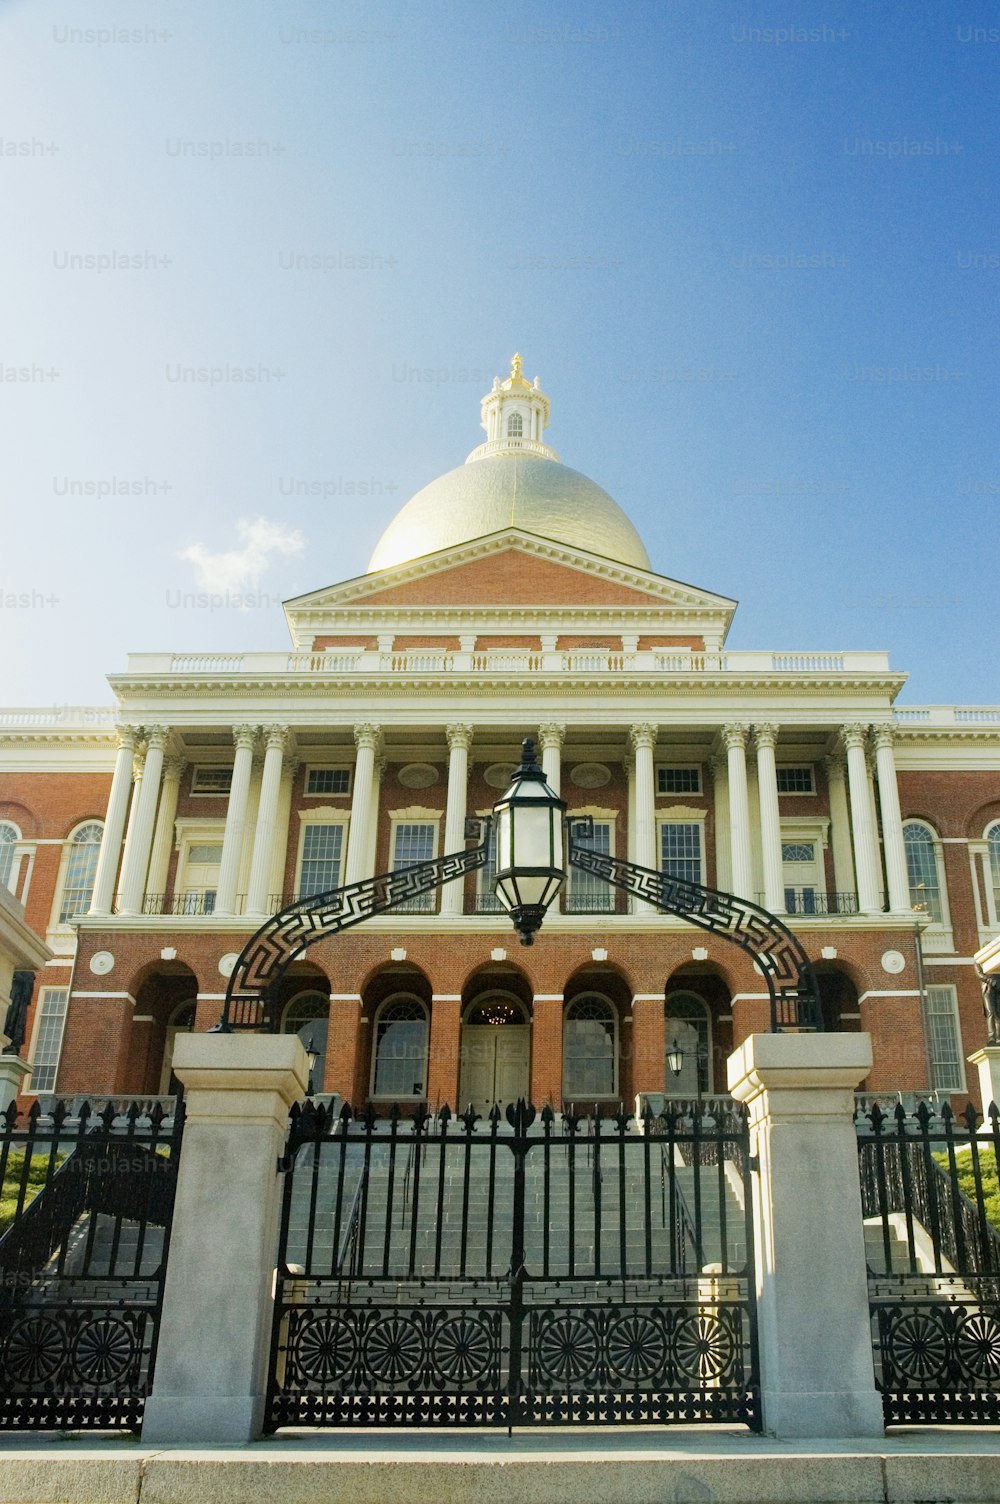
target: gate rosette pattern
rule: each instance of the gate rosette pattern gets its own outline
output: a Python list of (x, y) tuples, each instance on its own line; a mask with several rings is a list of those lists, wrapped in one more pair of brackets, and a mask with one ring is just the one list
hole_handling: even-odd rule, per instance
[(624, 1386), (635, 1388), (661, 1388), (668, 1385), (738, 1389), (744, 1382), (745, 1314), (742, 1306), (719, 1304), (705, 1314), (692, 1314), (689, 1308), (662, 1305), (633, 1309), (551, 1309), (531, 1313), (529, 1328), (529, 1382), (534, 1389), (569, 1389), (587, 1392)]
[(284, 1385), (304, 1384), (327, 1393), (376, 1392), (396, 1388), (434, 1392), (445, 1382), (453, 1389), (500, 1387), (502, 1343), (501, 1312), (464, 1309), (366, 1306), (342, 1308), (332, 1315), (328, 1310), (291, 1310), (285, 1353)]

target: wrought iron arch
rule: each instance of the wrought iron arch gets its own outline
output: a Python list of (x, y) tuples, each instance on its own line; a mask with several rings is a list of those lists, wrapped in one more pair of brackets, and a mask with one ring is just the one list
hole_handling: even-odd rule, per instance
[[(298, 900), (265, 921), (243, 948), (229, 980), (219, 1030), (275, 1028), (274, 990), (290, 963), (312, 944), (395, 908), (489, 864), (489, 818), (466, 820), (466, 837), (479, 840), (478, 846)], [(772, 1031), (823, 1028), (818, 989), (812, 966), (799, 940), (777, 916), (747, 899), (669, 875), (579, 845), (572, 837), (587, 834), (587, 818), (569, 821), (568, 864), (593, 874), (661, 911), (672, 914), (733, 943), (753, 957), (769, 989)]]

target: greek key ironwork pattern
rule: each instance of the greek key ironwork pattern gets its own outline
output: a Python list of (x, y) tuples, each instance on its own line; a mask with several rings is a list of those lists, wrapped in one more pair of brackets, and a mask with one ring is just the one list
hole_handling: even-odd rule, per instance
[(572, 839), (572, 824), (567, 856), (571, 866), (588, 872), (660, 910), (680, 916), (695, 925), (736, 944), (755, 959), (767, 985), (771, 1001), (771, 1030), (823, 1028), (817, 982), (810, 962), (798, 938), (776, 915), (747, 899), (657, 871), (580, 845)]
[[(287, 1151), (268, 1415), (271, 1430), (286, 1425), (546, 1425), (605, 1420), (639, 1424), (726, 1422), (760, 1428), (746, 1116), (715, 1104), (642, 1117), (557, 1115), (520, 1102), (481, 1120), (474, 1113), (376, 1117), (370, 1106), (360, 1118), (312, 1107), (293, 1110)], [(727, 1188), (735, 1174), (744, 1182), (743, 1206)]]
[[(255, 1029), (271, 1021), (268, 1017), (268, 992), (280, 979), (288, 965), (309, 945), (368, 920), (371, 916), (399, 908), (450, 881), (489, 864), (488, 837), (481, 845), (289, 903), (265, 922), (245, 944), (228, 982), (222, 1025), (224, 1029)], [(469, 823), (472, 834), (479, 836), (485, 821), (477, 819)]]
[(876, 1105), (859, 1124), (859, 1152), (876, 1375), (887, 1424), (1000, 1424), (1000, 1235), (987, 1214), (998, 1186), (996, 1149), (1000, 1146), (1000, 1113), (991, 1104), (987, 1135), (978, 1131), (979, 1115), (971, 1105), (957, 1119), (946, 1102), (936, 1114), (924, 1102), (910, 1115), (900, 1104), (890, 1118)]
[(15, 1210), (0, 1240), (0, 1429), (138, 1429), (151, 1384), (183, 1116), (179, 1106), (171, 1124), (160, 1105), (145, 1119), (136, 1103), (122, 1114), (111, 1103), (98, 1115), (85, 1102), (74, 1119), (60, 1102), (47, 1119), (36, 1104), (21, 1127), (14, 1106), (0, 1118), (0, 1175), (4, 1202)]

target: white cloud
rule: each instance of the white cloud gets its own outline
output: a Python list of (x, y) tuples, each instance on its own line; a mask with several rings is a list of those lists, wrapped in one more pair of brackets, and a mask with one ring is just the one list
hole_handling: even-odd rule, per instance
[(256, 588), (273, 555), (297, 555), (305, 548), (304, 536), (297, 530), (289, 530), (262, 517), (249, 521), (240, 518), (235, 526), (241, 547), (212, 554), (204, 544), (196, 543), (180, 551), (178, 557), (193, 564), (197, 574), (198, 585), (203, 589), (215, 592), (238, 592)]

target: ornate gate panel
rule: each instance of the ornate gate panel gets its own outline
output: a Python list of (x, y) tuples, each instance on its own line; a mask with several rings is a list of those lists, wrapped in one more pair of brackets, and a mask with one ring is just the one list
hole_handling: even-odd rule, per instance
[(1000, 1235), (987, 1213), (997, 1214), (997, 1149), (1000, 1145), (997, 1108), (990, 1108), (991, 1132), (977, 1135), (978, 1114), (972, 1106), (957, 1120), (946, 1103), (936, 1118), (923, 1102), (911, 1116), (900, 1104), (890, 1120), (876, 1105), (859, 1127), (859, 1148), (876, 1378), (882, 1394), (885, 1424), (1000, 1424)]
[(635, 1123), (625, 1117), (560, 1118), (519, 1103), (502, 1117), (402, 1116), (328, 1119), (321, 1110), (293, 1114), (286, 1172), (268, 1413), (271, 1430), (284, 1425), (535, 1425), (576, 1423), (759, 1422), (746, 1120), (731, 1104), (704, 1104)]

